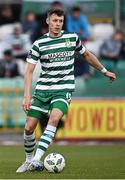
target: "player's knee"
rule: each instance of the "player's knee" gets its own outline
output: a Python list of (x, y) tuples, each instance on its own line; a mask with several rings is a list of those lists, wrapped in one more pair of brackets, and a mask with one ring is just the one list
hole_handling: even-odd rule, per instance
[(57, 127), (59, 120), (60, 120), (58, 116), (54, 115), (52, 115), (49, 120), (49, 124), (51, 124), (53, 126)]
[(31, 123), (33, 122), (27, 119), (26, 122), (25, 129), (25, 133), (28, 135), (33, 133), (35, 129), (35, 127), (33, 123)]
[(27, 126), (25, 128), (25, 133), (28, 135), (33, 134), (34, 130), (31, 128), (33, 127)]

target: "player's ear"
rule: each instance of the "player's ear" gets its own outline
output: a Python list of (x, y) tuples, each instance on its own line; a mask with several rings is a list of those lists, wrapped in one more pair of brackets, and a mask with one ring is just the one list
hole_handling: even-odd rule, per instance
[(46, 21), (46, 23), (49, 24), (49, 18), (47, 16)]

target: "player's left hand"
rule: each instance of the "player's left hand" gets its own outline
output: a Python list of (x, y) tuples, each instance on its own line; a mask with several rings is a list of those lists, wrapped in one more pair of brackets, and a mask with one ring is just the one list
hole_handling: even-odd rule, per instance
[(116, 80), (116, 76), (115, 73), (108, 71), (105, 73), (105, 76), (110, 77), (108, 78), (112, 81)]

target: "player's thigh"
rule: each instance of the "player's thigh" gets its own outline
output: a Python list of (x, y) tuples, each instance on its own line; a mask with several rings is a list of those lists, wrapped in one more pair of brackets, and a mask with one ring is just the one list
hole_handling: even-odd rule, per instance
[(62, 112), (62, 116), (68, 113), (69, 106), (71, 101), (71, 93), (59, 93), (61, 94), (56, 94), (58, 95), (54, 96), (51, 102), (51, 111), (54, 109), (58, 109)]
[(47, 122), (51, 125), (55, 126), (56, 127), (57, 126), (59, 121), (63, 115), (63, 112), (58, 108), (53, 108), (50, 114), (49, 122)]
[(37, 118), (35, 119), (39, 120), (43, 119), (43, 116), (48, 113), (49, 109), (49, 104), (44, 102), (43, 101), (36, 98), (32, 98), (34, 99), (32, 100), (30, 108), (27, 115), (28, 117)]

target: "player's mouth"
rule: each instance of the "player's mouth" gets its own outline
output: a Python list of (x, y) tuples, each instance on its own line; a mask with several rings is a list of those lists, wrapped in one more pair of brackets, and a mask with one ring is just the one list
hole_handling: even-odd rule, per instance
[(55, 31), (60, 31), (60, 28), (55, 28)]

